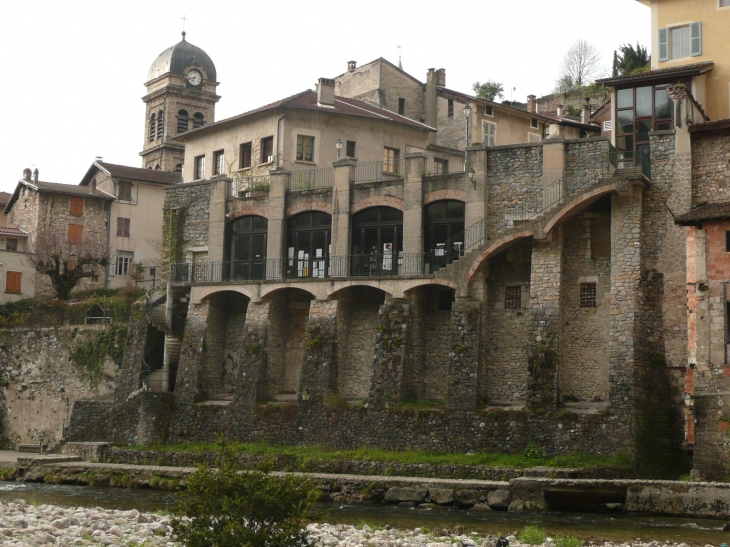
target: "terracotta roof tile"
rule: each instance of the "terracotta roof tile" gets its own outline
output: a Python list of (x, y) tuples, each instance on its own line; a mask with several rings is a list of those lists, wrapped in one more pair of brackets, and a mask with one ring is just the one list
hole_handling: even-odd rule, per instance
[(703, 220), (730, 218), (730, 202), (725, 202), (723, 203), (710, 203), (696, 207), (686, 214), (680, 215), (675, 218), (675, 223), (682, 225), (687, 225), (696, 224)]
[(14, 227), (0, 227), (0, 234), (11, 235), (27, 236), (28, 234), (18, 228)]
[(705, 71), (704, 69), (710, 69), (714, 64), (712, 60), (707, 62), (697, 63), (658, 69), (614, 77), (599, 79), (595, 82), (607, 85), (615, 85), (624, 82), (650, 80), (665, 77), (689, 75), (699, 74)]
[(43, 191), (53, 193), (81, 196), (94, 199), (113, 200), (115, 197), (103, 192), (91, 193), (89, 188), (85, 186), (39, 181), (32, 181), (28, 183), (28, 185), (37, 187), (39, 191)]
[(177, 172), (156, 170), (127, 166), (114, 164), (103, 162), (97, 162), (101, 167), (110, 173), (112, 177), (130, 179), (145, 182), (151, 182), (165, 184), (173, 184), (182, 180), (182, 174)]
[(3, 205), (8, 203), (12, 196), (13, 195), (7, 192), (0, 192), (0, 204)]

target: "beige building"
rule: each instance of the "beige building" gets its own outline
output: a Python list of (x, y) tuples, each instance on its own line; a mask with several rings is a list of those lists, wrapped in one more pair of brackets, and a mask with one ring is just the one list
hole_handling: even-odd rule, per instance
[(108, 241), (110, 253), (110, 263), (107, 270), (107, 285), (111, 287), (121, 287), (129, 281), (127, 275), (133, 265), (141, 269), (143, 287), (149, 285), (156, 275), (154, 268), (160, 264), (160, 251), (162, 244), (162, 214), (165, 187), (180, 181), (181, 173), (123, 166), (104, 162), (99, 158), (91, 166), (80, 183), (81, 188), (93, 189), (112, 198), (108, 231)]
[[(652, 39), (652, 72), (663, 70), (677, 74), (673, 83), (681, 76), (691, 80), (693, 94), (712, 120), (730, 118), (730, 51), (727, 46), (727, 30), (730, 26), (730, 0), (637, 0), (651, 9)], [(699, 65), (689, 72), (682, 75), (681, 69), (688, 69), (689, 65)]]

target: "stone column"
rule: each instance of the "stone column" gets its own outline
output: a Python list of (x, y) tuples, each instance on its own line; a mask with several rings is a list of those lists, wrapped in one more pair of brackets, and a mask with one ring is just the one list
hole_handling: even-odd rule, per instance
[[(471, 227), (486, 217), (488, 206), (489, 185), (487, 173), (488, 167), (488, 158), (486, 146), (467, 147), (467, 161), (466, 165), (467, 175), (464, 179), (463, 188), (466, 194), (465, 213), (465, 228)], [(471, 241), (465, 241), (467, 247), (484, 237), (486, 226), (481, 229), (473, 230), (473, 235), (468, 236)], [(472, 175), (474, 182), (470, 179), (469, 174), (471, 169), (475, 170)]]
[(635, 387), (634, 383), (637, 349), (635, 335), (638, 328), (641, 306), (641, 248), (642, 204), (643, 190), (636, 185), (632, 190), (623, 195), (613, 194), (611, 210), (611, 272), (610, 277), (611, 295), (610, 310), (611, 314), (609, 348), (610, 353), (609, 370), (609, 399), (611, 408), (618, 414), (623, 414), (625, 425), (629, 426), (629, 418), (634, 409)]
[(205, 344), (205, 336), (209, 304), (206, 300), (189, 307), (184, 334), (181, 347), (178, 369), (175, 385), (175, 399), (180, 406), (189, 405), (194, 402), (198, 387), (198, 380), (203, 364), (203, 356)]
[(562, 276), (563, 227), (559, 226), (552, 230), (552, 236), (545, 240), (533, 240), (530, 281), (530, 314), (534, 327), (534, 341), (527, 356), (528, 378), (528, 407), (532, 406), (543, 409), (555, 409), (557, 402), (557, 378), (556, 369), (558, 361), (557, 352), (559, 347), (560, 315), (560, 296)]
[(300, 395), (302, 401), (314, 401), (323, 398), (328, 393), (334, 391), (336, 356), (335, 347), (337, 300), (314, 300), (310, 302), (309, 314), (306, 337), (307, 341), (302, 365)]
[(553, 138), (543, 143), (543, 167), (542, 186), (545, 187), (564, 177), (565, 171), (565, 143), (563, 138)]
[(243, 340), (239, 360), (240, 371), (239, 378), (239, 385), (237, 389), (239, 395), (238, 404), (247, 407), (251, 407), (258, 401), (265, 398), (267, 394), (263, 394), (267, 361), (267, 330), (270, 302), (255, 302), (251, 301), (247, 306)]
[(270, 184), (268, 202), (268, 224), (267, 247), (267, 261), (266, 278), (271, 279), (277, 279), (283, 276), (283, 264), (286, 235), (286, 194), (289, 184), (290, 172), (282, 168), (278, 168), (270, 171)]
[(447, 399), (448, 405), (452, 410), (473, 411), (477, 407), (479, 388), (480, 335), (481, 323), (481, 306), (479, 302), (471, 301), (459, 298), (452, 306), (451, 323), (452, 346), (449, 355), (449, 362), (447, 388)]
[(355, 161), (344, 159), (334, 163), (334, 185), (332, 195), (332, 208), (333, 212), (332, 219), (331, 256), (331, 277), (346, 277), (349, 272), (349, 265), (351, 222), (350, 210), (351, 206), (351, 184), (354, 178)]
[(404, 298), (388, 298), (380, 308), (379, 315), (378, 334), (376, 340), (373, 373), (368, 400), (369, 404), (376, 408), (386, 408), (398, 404), (401, 399), (402, 384), (404, 368), (406, 357), (406, 339), (408, 335), (410, 308)]
[(209, 263), (223, 262), (225, 253), (226, 202), (230, 186), (230, 179), (226, 178), (212, 181), (210, 193), (208, 251), (207, 259)]
[[(424, 253), (423, 228), (423, 177), (425, 156), (421, 154), (406, 154), (405, 160), (404, 201), (403, 224), (403, 252), (415, 254)], [(423, 262), (404, 261), (404, 265), (409, 264), (417, 264)], [(424, 273), (422, 268), (416, 271), (409, 271), (406, 273)]]

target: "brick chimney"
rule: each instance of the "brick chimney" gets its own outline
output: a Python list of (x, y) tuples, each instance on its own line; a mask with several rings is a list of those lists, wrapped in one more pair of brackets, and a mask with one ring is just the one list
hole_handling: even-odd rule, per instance
[(32, 172), (31, 169), (27, 168), (23, 170), (23, 180), (28, 182), (31, 181)]
[(33, 171), (33, 179), (34, 183), (37, 183), (38, 181), (39, 176), (39, 172), (37, 168)]
[(558, 104), (557, 107), (557, 113), (556, 111), (557, 116), (561, 117), (564, 116), (564, 105), (562, 104)]
[(537, 105), (536, 96), (534, 95), (528, 95), (527, 100), (527, 108), (529, 112), (533, 113), (537, 113)]
[(320, 77), (317, 88), (317, 105), (323, 107), (334, 108), (335, 88), (335, 79), (321, 78)]
[(348, 61), (347, 66), (347, 71), (350, 72), (354, 72), (357, 67), (357, 62), (355, 61)]
[(436, 70), (436, 82), (438, 86), (446, 87), (446, 78), (445, 69), (443, 68), (439, 68), (441, 69)]
[(96, 194), (97, 183), (96, 178), (92, 178), (91, 183), (90, 181), (89, 193), (92, 194)]

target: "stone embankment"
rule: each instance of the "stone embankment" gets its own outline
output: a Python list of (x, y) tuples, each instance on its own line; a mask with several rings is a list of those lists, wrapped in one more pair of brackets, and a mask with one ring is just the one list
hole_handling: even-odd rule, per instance
[[(11, 502), (0, 500), (0, 545), (15, 546), (58, 545), (65, 546), (118, 545), (122, 546), (141, 545), (148, 547), (176, 547), (180, 544), (173, 541), (170, 527), (171, 517), (134, 510), (122, 511), (97, 508), (73, 508), (50, 505), (33, 506), (22, 500)], [(492, 535), (484, 537), (474, 533), (468, 535), (462, 530), (444, 530), (435, 534), (426, 534), (419, 528), (412, 530), (399, 530), (388, 527), (374, 532), (367, 524), (359, 529), (352, 526), (314, 523), (307, 528), (316, 547), (495, 547), (497, 538)], [(658, 547), (658, 542), (644, 543), (638, 541), (624, 544), (605, 542), (602, 547)], [(511, 547), (528, 547), (513, 535), (507, 537)], [(675, 544), (664, 543), (661, 547), (689, 547), (685, 544)], [(549, 539), (541, 547), (554, 547), (554, 543)]]

